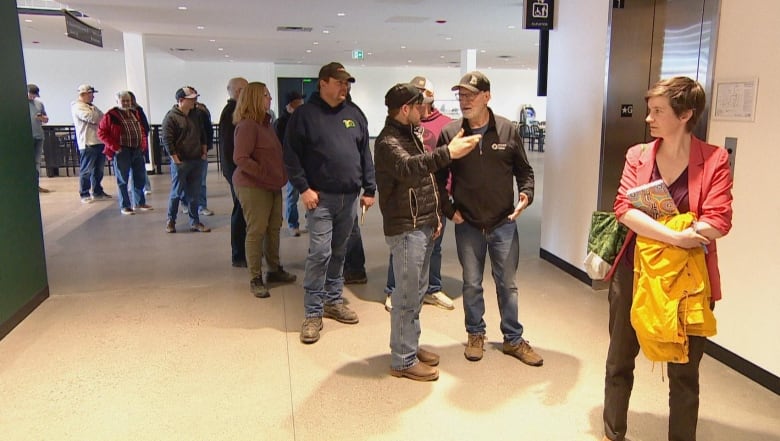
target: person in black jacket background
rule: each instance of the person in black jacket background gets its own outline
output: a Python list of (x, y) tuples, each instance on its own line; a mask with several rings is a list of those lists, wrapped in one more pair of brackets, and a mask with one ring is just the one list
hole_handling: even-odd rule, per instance
[[(523, 327), (518, 318), (518, 296), (515, 278), (519, 259), (519, 237), (515, 221), (533, 200), (534, 188), (534, 173), (528, 161), (519, 135), (510, 121), (493, 113), (488, 104), (491, 97), (490, 82), (484, 74), (474, 71), (466, 74), (452, 89), (458, 93), (463, 118), (449, 123), (442, 131), (438, 145), (446, 144), (462, 129), (467, 135), (483, 134), (478, 148), (449, 167), (452, 177), (452, 203), (442, 191), (443, 213), (455, 223), (455, 233), (458, 256), (463, 272), (463, 300), (468, 340), (464, 354), (469, 361), (479, 361), (483, 356), (486, 324), (483, 318), (485, 309), (482, 284), (486, 255), (489, 251), (501, 319), (500, 329), (503, 335), (503, 352), (533, 366), (542, 366), (543, 360), (523, 338)], [(445, 187), (446, 175), (441, 173), (438, 177), (441, 190)], [(517, 183), (518, 199), (515, 203), (513, 180)]]
[(424, 96), (413, 84), (396, 84), (385, 94), (385, 103), (389, 110), (384, 128), (376, 139), (375, 148), (377, 183), (385, 237), (393, 257), (393, 268), (398, 284), (392, 293), (391, 326), (390, 344), (391, 350), (391, 375), (419, 381), (432, 381), (438, 378), (439, 355), (419, 347), (420, 324), (419, 315), (428, 286), (430, 260), (435, 239), (441, 232), (440, 207), (434, 173), (450, 164), (451, 160), (464, 156), (476, 146), (481, 136), (462, 137), (459, 132), (448, 145), (439, 147), (430, 152), (426, 150), (418, 130)]
[[(300, 229), (298, 206), (299, 194), (296, 188), (288, 181), (285, 188), (285, 199), (286, 207), (285, 212), (290, 234), (295, 237), (299, 237), (301, 233), (307, 231)], [(286, 95), (285, 104), (280, 116), (274, 123), (274, 128), (278, 138), (283, 145), (284, 137), (287, 124), (293, 112), (304, 103), (304, 96), (295, 90)]]
[(247, 80), (240, 77), (229, 79), (227, 87), (229, 97), (226, 104), (221, 113), (219, 122), (220, 148), (220, 158), (222, 166), (222, 173), (229, 185), (233, 202), (233, 206), (231, 214), (231, 259), (233, 267), (247, 267), (245, 251), (246, 225), (241, 205), (237, 198), (232, 182), (232, 178), (236, 165), (233, 160), (235, 126), (232, 121), (238, 98), (241, 92), (248, 84)]

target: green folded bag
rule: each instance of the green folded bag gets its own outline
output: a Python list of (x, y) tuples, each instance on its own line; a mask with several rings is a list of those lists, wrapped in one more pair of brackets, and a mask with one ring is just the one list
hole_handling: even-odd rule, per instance
[(594, 211), (592, 215), (587, 248), (588, 254), (585, 259), (584, 264), (588, 276), (595, 280), (600, 280), (605, 278), (615, 260), (628, 232), (628, 228), (618, 222), (614, 212), (600, 211)]

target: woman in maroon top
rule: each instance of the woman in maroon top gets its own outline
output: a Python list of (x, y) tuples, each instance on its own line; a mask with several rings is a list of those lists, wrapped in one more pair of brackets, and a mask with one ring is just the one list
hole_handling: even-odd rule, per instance
[[(716, 240), (730, 232), (732, 216), (732, 183), (727, 150), (703, 142), (692, 135), (692, 131), (705, 106), (705, 94), (702, 86), (690, 78), (676, 77), (656, 83), (646, 94), (648, 109), (647, 121), (654, 142), (629, 148), (614, 207), (616, 217), (630, 230), (608, 278), (612, 275), (608, 296), (610, 305), (609, 327), (610, 343), (606, 364), (604, 413), (604, 441), (622, 441), (626, 438), (628, 405), (633, 383), (634, 362), (640, 348), (630, 318), (633, 290), (634, 267), (632, 255), (636, 234), (685, 249), (707, 246), (706, 260), (713, 302), (721, 297), (720, 276), (717, 264)], [(699, 401), (699, 367), (706, 341), (705, 337), (689, 336), (689, 363), (668, 363), (670, 417), (667, 437), (671, 441), (695, 441)], [(627, 190), (657, 179), (663, 179), (681, 213), (693, 212), (698, 220), (685, 231), (674, 231), (632, 206), (626, 195)]]
[[(287, 181), (287, 176), (283, 161), (282, 147), (270, 122), (269, 108), (272, 100), (265, 83), (252, 82), (240, 93), (232, 119), (235, 125), (233, 158), (237, 168), (233, 174), (232, 181), (243, 211), (247, 227), (245, 244), (247, 263), (251, 275), (250, 290), (257, 297), (264, 298), (270, 296), (266, 283), (290, 283), (296, 281), (296, 276), (285, 271), (280, 264), (279, 254), (280, 232), (282, 221), (282, 194), (281, 189)], [(262, 259), (264, 255), (269, 267), (264, 281), (262, 271)]]

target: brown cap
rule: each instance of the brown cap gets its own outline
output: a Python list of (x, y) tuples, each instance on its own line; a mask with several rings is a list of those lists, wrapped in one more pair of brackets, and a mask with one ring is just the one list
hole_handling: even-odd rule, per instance
[(424, 103), (428, 104), (433, 102), (434, 98), (433, 85), (431, 81), (422, 76), (416, 76), (409, 82), (419, 89), (420, 89), (424, 96)]
[(464, 88), (473, 92), (490, 91), (490, 82), (485, 75), (477, 71), (472, 71), (463, 76), (458, 84), (452, 87), (451, 90), (455, 91), (461, 88)]
[(353, 77), (347, 72), (342, 64), (337, 62), (332, 62), (325, 65), (320, 69), (318, 79), (321, 80), (326, 80), (329, 78), (334, 78), (338, 80), (345, 80), (351, 83), (355, 83), (355, 78)]

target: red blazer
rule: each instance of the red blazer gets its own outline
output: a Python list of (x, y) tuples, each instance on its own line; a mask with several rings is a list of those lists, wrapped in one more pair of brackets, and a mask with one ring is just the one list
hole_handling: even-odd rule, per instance
[[(706, 222), (724, 235), (730, 231), (732, 224), (732, 180), (728, 160), (728, 153), (725, 149), (706, 143), (691, 135), (691, 143), (688, 170), (688, 185), (690, 210), (696, 214), (698, 220)], [(619, 220), (633, 206), (626, 196), (628, 189), (650, 182), (657, 150), (660, 144), (660, 138), (651, 143), (635, 145), (628, 150), (617, 196), (614, 205), (615, 213)], [(712, 240), (707, 247), (706, 261), (711, 285), (713, 300), (720, 300), (722, 293), (719, 273), (716, 241)], [(635, 233), (630, 231), (615, 261), (619, 262)], [(613, 265), (607, 277), (611, 277), (617, 265)]]

